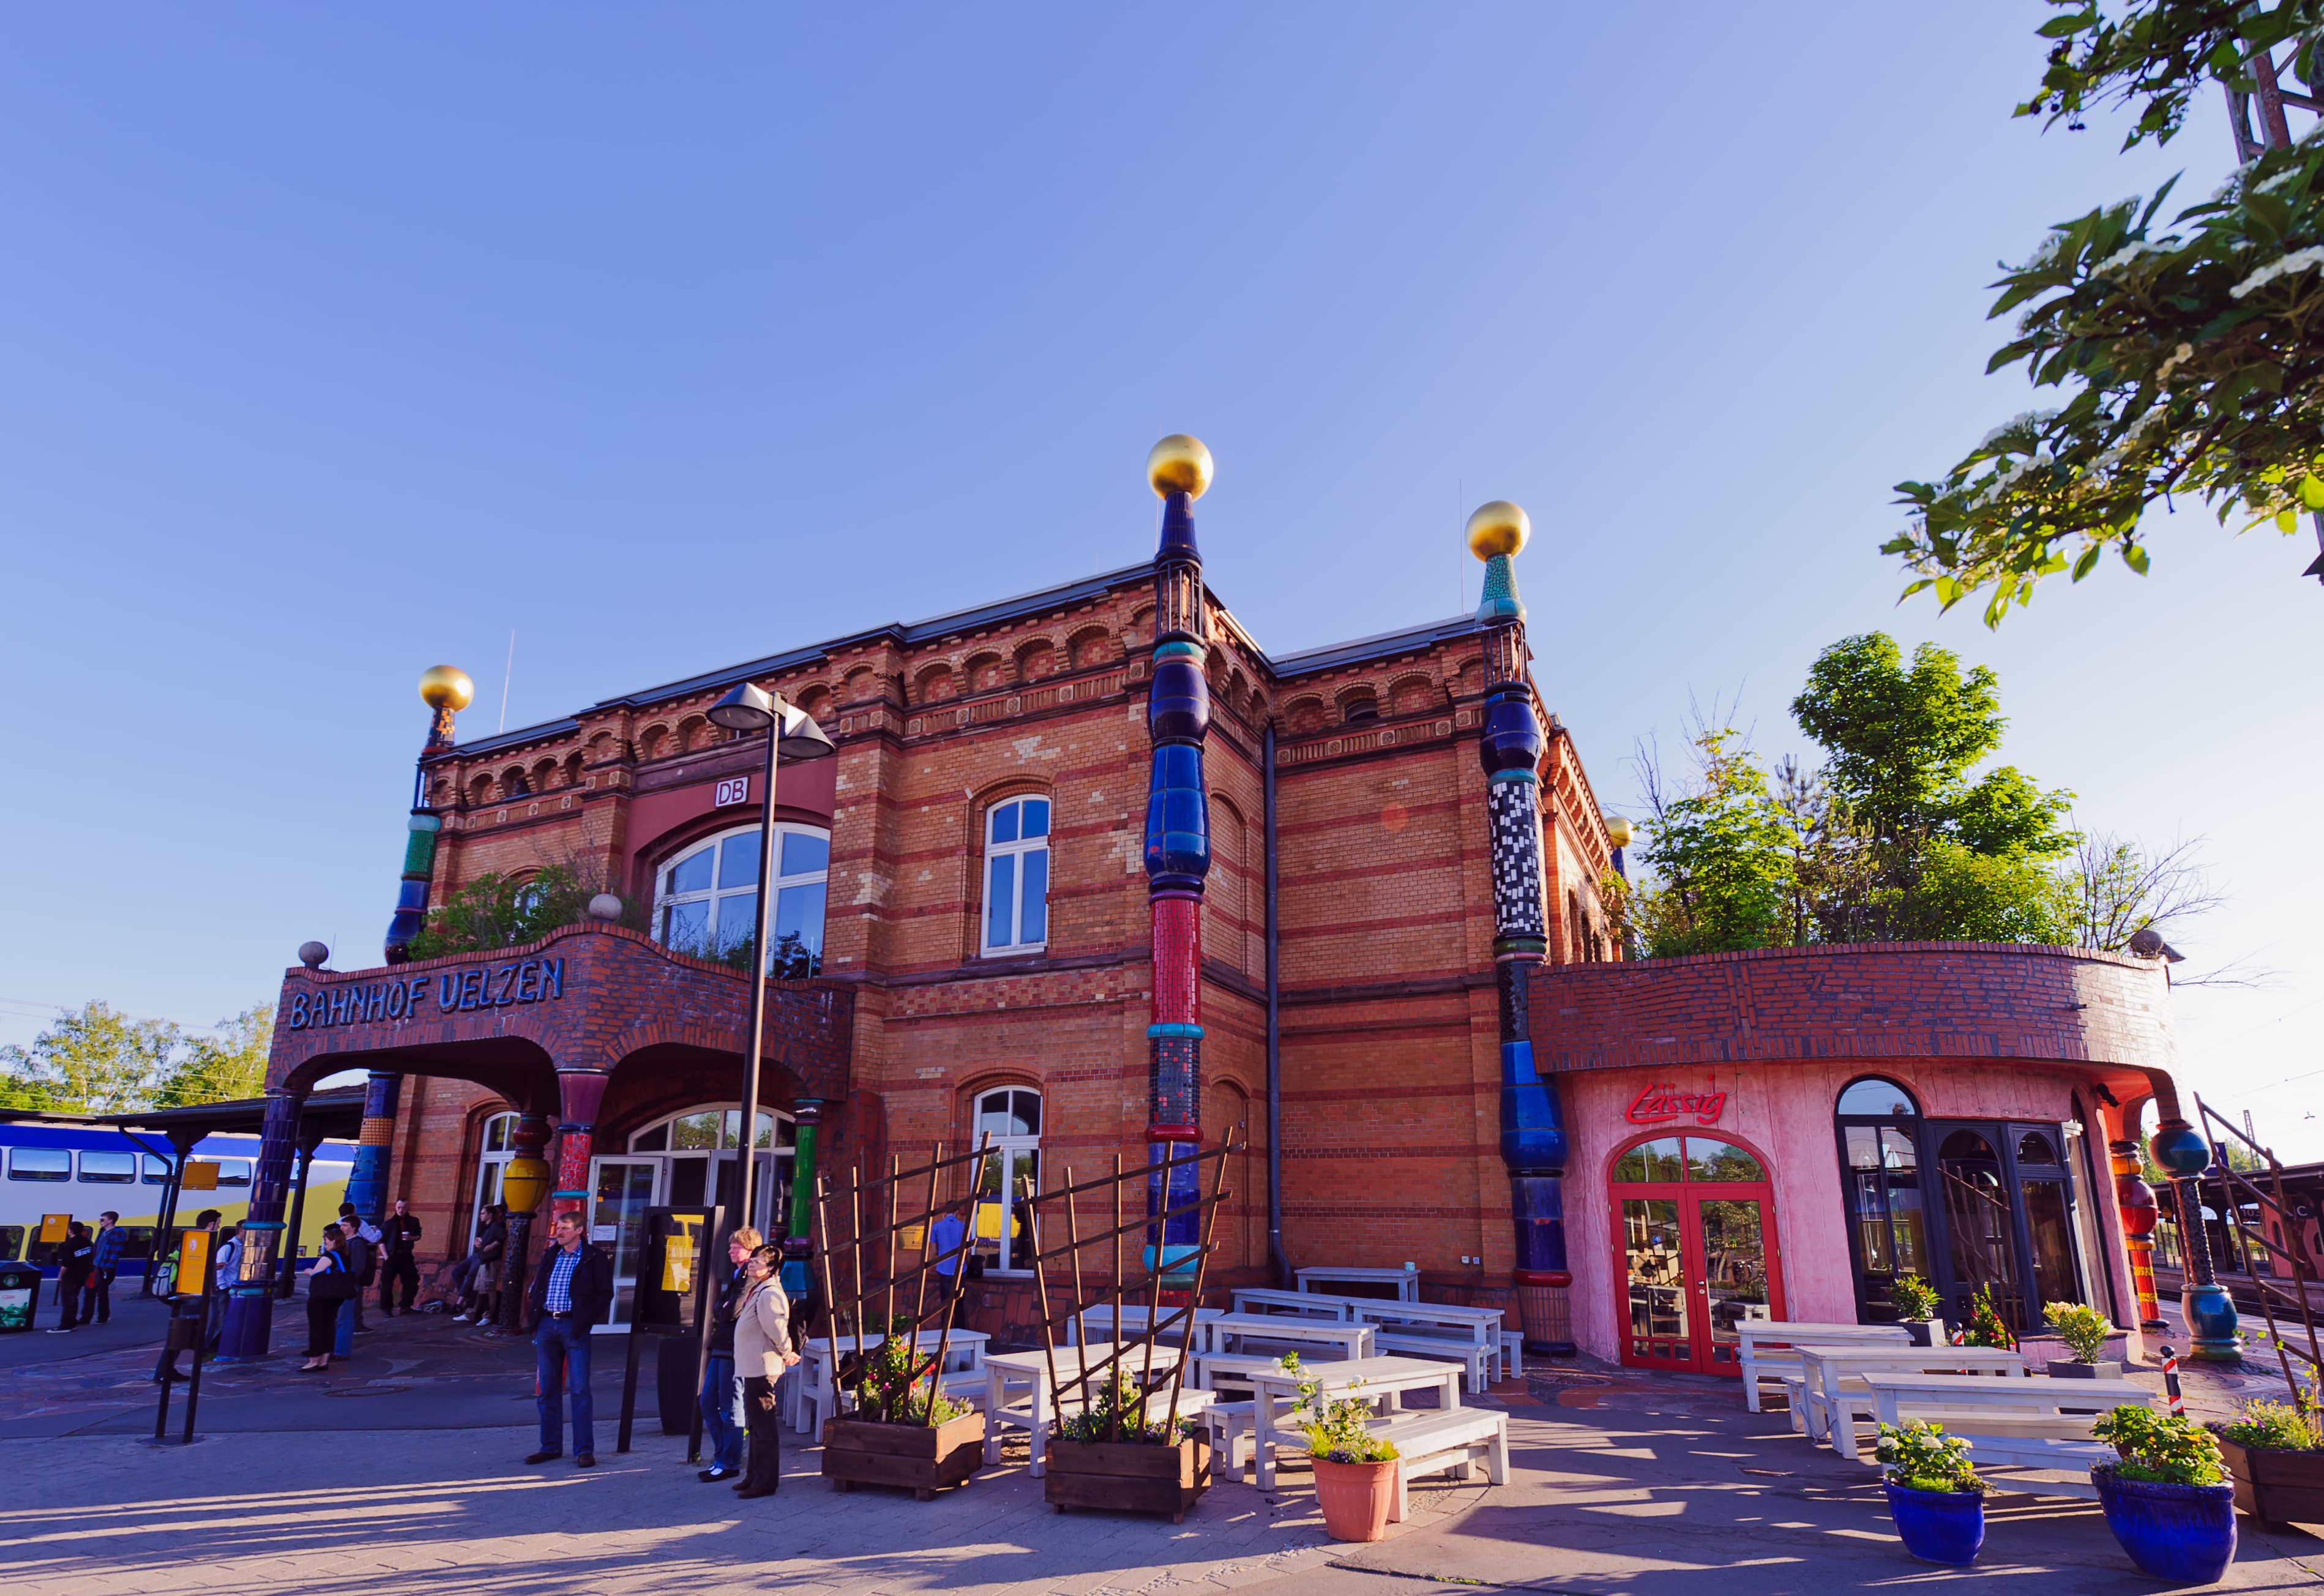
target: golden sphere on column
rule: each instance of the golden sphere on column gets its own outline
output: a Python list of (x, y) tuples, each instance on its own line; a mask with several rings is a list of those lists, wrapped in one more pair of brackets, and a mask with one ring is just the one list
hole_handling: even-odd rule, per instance
[(1521, 550), (1530, 536), (1530, 521), (1525, 511), (1514, 503), (1497, 499), (1479, 506), (1468, 519), (1465, 534), (1469, 549), (1481, 561), (1498, 555), (1514, 556)]
[(1147, 465), (1149, 484), (1159, 497), (1177, 492), (1185, 492), (1191, 498), (1199, 498), (1205, 492), (1213, 477), (1213, 466), (1211, 453), (1198, 438), (1181, 433), (1162, 438), (1150, 450)]
[(466, 707), (474, 698), (474, 686), (469, 677), (456, 668), (439, 665), (429, 669), (420, 678), (419, 691), (423, 702), (431, 708), (458, 711)]
[(1619, 816), (1607, 816), (1604, 821), (1611, 845), (1618, 849), (1627, 849), (1633, 839), (1634, 830), (1632, 822), (1627, 818)]

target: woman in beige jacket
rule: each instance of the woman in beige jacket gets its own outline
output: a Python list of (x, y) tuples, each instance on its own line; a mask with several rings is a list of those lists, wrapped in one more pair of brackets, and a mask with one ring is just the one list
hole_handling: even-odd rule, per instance
[(735, 1370), (742, 1377), (748, 1449), (744, 1479), (734, 1488), (744, 1499), (774, 1494), (779, 1483), (779, 1448), (776, 1387), (784, 1371), (800, 1361), (788, 1333), (789, 1305), (779, 1281), (779, 1247), (766, 1246), (754, 1252), (744, 1266), (747, 1285), (733, 1311)]

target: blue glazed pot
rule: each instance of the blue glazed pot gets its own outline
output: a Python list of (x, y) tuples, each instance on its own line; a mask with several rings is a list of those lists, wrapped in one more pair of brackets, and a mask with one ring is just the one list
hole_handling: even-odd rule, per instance
[(2181, 1584), (2209, 1584), (2217, 1582), (2233, 1560), (2237, 1538), (2232, 1484), (2202, 1486), (2124, 1480), (2108, 1465), (2093, 1466), (2091, 1476), (2110, 1531), (2140, 1570), (2153, 1577)]
[(1985, 1536), (1983, 1498), (1980, 1492), (1934, 1492), (1912, 1489), (1886, 1480), (1886, 1486), (1892, 1518), (1907, 1552), (1916, 1559), (1946, 1566), (1968, 1566), (1976, 1557)]

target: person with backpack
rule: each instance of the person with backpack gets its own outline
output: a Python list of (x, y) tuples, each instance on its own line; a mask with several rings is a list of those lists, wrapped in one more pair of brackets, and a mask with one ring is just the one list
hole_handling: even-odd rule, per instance
[[(208, 1301), (200, 1296), (180, 1296), (171, 1293), (171, 1317), (201, 1319), (208, 1310)], [(164, 1383), (184, 1378), (177, 1366), (170, 1338), (166, 1334), (152, 1378), (154, 1383)], [(203, 1209), (197, 1214), (192, 1229), (210, 1232), (214, 1241), (222, 1217), (217, 1209)], [(208, 1350), (214, 1351), (223, 1323), (223, 1315), (211, 1315), (210, 1323), (199, 1333), (208, 1337)]]
[[(360, 1288), (351, 1304), (346, 1321), (351, 1333), (365, 1330), (363, 1313), (363, 1295), (373, 1287), (378, 1276), (383, 1235), (380, 1229), (360, 1217), (352, 1203), (342, 1203), (337, 1222), (349, 1268), (356, 1276)], [(348, 1348), (342, 1346), (340, 1355), (346, 1355)]]
[(334, 1353), (343, 1307), (362, 1290), (342, 1247), (342, 1235), (337, 1225), (326, 1225), (320, 1232), (318, 1259), (307, 1273), (309, 1336), (305, 1360), (299, 1370), (309, 1372), (327, 1371)]

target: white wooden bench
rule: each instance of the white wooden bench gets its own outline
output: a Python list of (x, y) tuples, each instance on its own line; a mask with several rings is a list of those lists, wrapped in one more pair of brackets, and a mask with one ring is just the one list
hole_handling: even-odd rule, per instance
[(1489, 1353), (1486, 1347), (1479, 1343), (1425, 1333), (1394, 1333), (1384, 1327), (1374, 1342), (1380, 1354), (1417, 1357), (1454, 1362), (1463, 1365), (1465, 1389), (1472, 1394), (1483, 1392), (1489, 1386), (1487, 1368)]
[(1499, 1410), (1462, 1407), (1447, 1411), (1403, 1413), (1374, 1423), (1369, 1427), (1392, 1440), (1398, 1448), (1394, 1499), (1389, 1513), (1390, 1521), (1402, 1522), (1407, 1511), (1406, 1488), (1410, 1480), (1449, 1471), (1463, 1481), (1471, 1478), (1474, 1463), (1483, 1462), (1491, 1483), (1505, 1484), (1508, 1475), (1507, 1413)]
[[(1741, 1379), (1748, 1412), (1762, 1412), (1759, 1385), (1763, 1379), (1781, 1380), (1791, 1389), (1789, 1376), (1798, 1372), (1802, 1362), (1794, 1348), (1800, 1343), (1831, 1344), (1865, 1343), (1910, 1345), (1910, 1333), (1901, 1325), (1869, 1325), (1759, 1320), (1743, 1320), (1736, 1324)], [(1795, 1406), (1793, 1415), (1794, 1429), (1802, 1429), (1800, 1412)]]
[(1231, 1353), (1197, 1353), (1193, 1356), (1194, 1375), (1193, 1383), (1201, 1389), (1214, 1390), (1222, 1379), (1233, 1385), (1247, 1385), (1252, 1372), (1276, 1370), (1281, 1367), (1280, 1357), (1272, 1355)]
[(1524, 1334), (1523, 1330), (1503, 1330), (1499, 1336), (1499, 1367), (1497, 1371), (1497, 1378), (1522, 1378), (1525, 1372), (1523, 1356)]
[(1219, 1402), (1214, 1392), (1203, 1393), (1213, 1398), (1199, 1413), (1210, 1432), (1214, 1478), (1244, 1479), (1246, 1470), (1255, 1462), (1255, 1401)]

